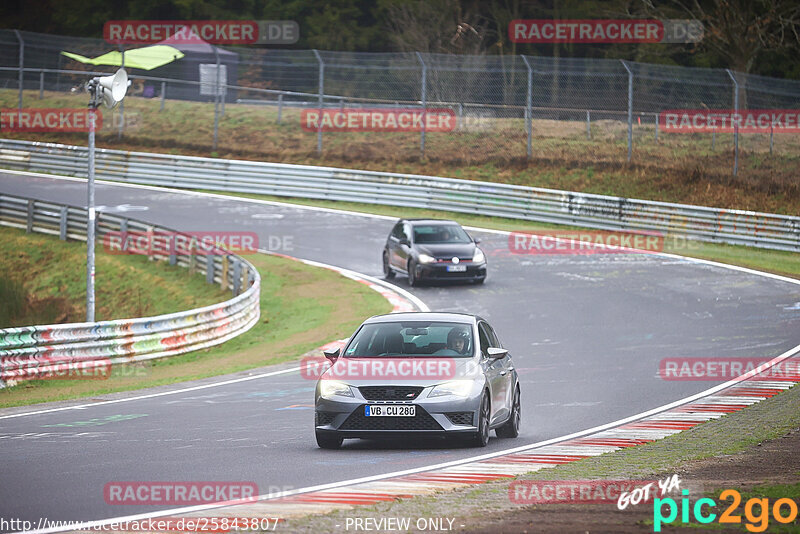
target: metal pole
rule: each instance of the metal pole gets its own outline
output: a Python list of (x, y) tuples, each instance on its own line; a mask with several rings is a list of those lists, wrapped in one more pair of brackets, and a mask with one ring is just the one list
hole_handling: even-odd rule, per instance
[(738, 176), (739, 137), (739, 119), (738, 115), (739, 109), (739, 99), (738, 82), (730, 69), (726, 69), (726, 71), (733, 82), (734, 86), (734, 115), (737, 119), (734, 125), (734, 159), (733, 176)]
[(715, 127), (712, 133), (712, 146), (711, 148), (713, 152), (715, 149), (716, 132), (716, 128)]
[(659, 114), (655, 113), (655, 142), (658, 143), (659, 125)]
[(97, 86), (96, 82), (91, 81), (91, 102), (89, 106), (89, 118), (90, 122), (89, 135), (88, 162), (87, 229), (87, 263), (86, 298), (86, 322), (95, 322), (95, 200), (94, 189), (95, 167), (95, 131), (96, 109), (97, 103), (96, 98)]
[(526, 114), (527, 152), (528, 159), (532, 159), (532, 81), (533, 71), (526, 56), (522, 55), (522, 59), (526, 66), (528, 75), (527, 82)]
[(628, 146), (627, 162), (630, 162), (632, 157), (632, 124), (633, 102), (633, 74), (624, 60), (620, 60), (628, 74), (628, 140), (627, 138)]
[(774, 131), (774, 127), (771, 123), (770, 134), (770, 155), (773, 155), (773, 139)]
[(586, 110), (586, 128), (587, 140), (591, 139), (590, 118), (590, 110)]
[(283, 93), (278, 94), (278, 108), (277, 123), (281, 125), (282, 117), (282, 113)]
[(318, 110), (319, 116), (318, 116), (317, 139), (317, 153), (322, 154), (322, 124), (324, 101), (323, 102), (324, 88), (324, 63), (321, 56), (315, 48), (313, 51), (319, 63), (319, 76), (318, 83), (319, 81), (318, 96)]
[(164, 110), (165, 103), (166, 83), (165, 81), (162, 81), (161, 86), (161, 94), (160, 111)]
[(219, 53), (217, 47), (214, 47), (214, 50), (216, 58), (216, 70), (214, 96), (214, 122), (213, 141), (212, 150), (217, 151), (218, 141), (219, 110), (219, 89), (220, 67)]
[(425, 63), (420, 52), (415, 52), (421, 64), (422, 69), (421, 86), (422, 123), (420, 139), (421, 158), (425, 156), (425, 147), (426, 133), (425, 129), (426, 111), (426, 101), (427, 71)]
[(23, 105), (23, 97), (24, 75), (24, 41), (19, 31), (18, 30), (14, 30), (19, 43), (19, 59), (18, 88), (18, 110), (21, 112)]
[(39, 99), (43, 99), (44, 85), (44, 70), (40, 71), (40, 80)]
[[(120, 104), (120, 117), (118, 131), (118, 139), (121, 139), (123, 133), (124, 123), (124, 100)], [(125, 53), (124, 46), (120, 44), (121, 56), (121, 68), (125, 68)]]

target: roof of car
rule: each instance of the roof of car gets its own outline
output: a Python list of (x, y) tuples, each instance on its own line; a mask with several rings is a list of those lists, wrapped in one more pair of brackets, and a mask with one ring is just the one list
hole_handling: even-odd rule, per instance
[(448, 312), (401, 312), (372, 316), (363, 323), (377, 323), (407, 321), (438, 321), (449, 322), (472, 323), (482, 319), (478, 316), (471, 314)]
[(419, 218), (411, 218), (409, 219), (403, 219), (403, 221), (409, 222), (413, 224), (433, 223), (444, 223), (449, 224), (460, 225), (456, 221), (444, 219)]

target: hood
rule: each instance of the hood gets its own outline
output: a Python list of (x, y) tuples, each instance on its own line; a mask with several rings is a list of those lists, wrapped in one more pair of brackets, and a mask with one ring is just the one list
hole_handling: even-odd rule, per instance
[[(425, 387), (459, 379), (470, 379), (484, 375), (480, 363), (480, 359), (475, 357), (465, 358), (432, 357), (428, 358), (418, 357), (407, 357), (405, 358), (339, 358), (333, 367), (323, 373), (321, 379), (327, 379), (336, 380), (355, 387), (383, 385), (408, 386), (421, 386)], [(402, 376), (396, 371), (397, 365), (401, 361), (410, 363), (403, 365), (421, 364), (424, 372), (426, 363), (431, 361), (433, 366), (426, 369), (434, 372), (425, 372), (417, 376)], [(396, 364), (394, 368), (384, 368), (380, 372), (374, 371), (374, 363), (378, 362), (389, 363), (390, 360)], [(439, 362), (444, 362), (447, 366), (445, 372), (437, 372)], [(352, 367), (347, 367), (352, 361)], [(352, 368), (352, 372), (347, 371)]]
[(475, 253), (476, 245), (473, 243), (443, 243), (441, 244), (427, 244), (417, 245), (416, 248), (421, 252), (429, 255), (438, 259), (444, 258), (449, 259), (453, 257), (458, 257), (463, 260), (467, 259), (471, 260)]

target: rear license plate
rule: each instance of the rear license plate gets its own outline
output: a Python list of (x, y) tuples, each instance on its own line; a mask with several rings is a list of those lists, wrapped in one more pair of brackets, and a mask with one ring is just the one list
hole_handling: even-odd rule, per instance
[(415, 405), (365, 405), (365, 416), (370, 417), (415, 417)]
[(447, 272), (466, 272), (468, 266), (464, 265), (448, 265), (447, 268)]

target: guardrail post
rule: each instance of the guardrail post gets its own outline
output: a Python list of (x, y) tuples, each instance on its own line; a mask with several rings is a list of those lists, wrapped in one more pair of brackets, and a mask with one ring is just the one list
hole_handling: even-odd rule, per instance
[(632, 157), (632, 133), (633, 95), (633, 73), (624, 60), (620, 60), (628, 74), (628, 110), (627, 117), (628, 125), (627, 140), (628, 148), (627, 161), (630, 162)]
[(313, 51), (319, 63), (318, 96), (318, 105), (319, 111), (317, 133), (317, 153), (322, 154), (322, 120), (324, 104), (323, 97), (324, 99), (324, 62), (318, 51), (315, 48)]
[(205, 255), (206, 263), (206, 281), (209, 285), (214, 283), (214, 278), (215, 268), (214, 264), (215, 260), (215, 256), (211, 255)]
[(586, 110), (586, 128), (587, 140), (591, 139), (590, 118), (590, 110)]
[(165, 104), (166, 82), (162, 80), (161, 87), (160, 103), (160, 107), (159, 111), (163, 111), (164, 109)]
[(152, 245), (154, 237), (154, 227), (148, 226), (146, 231), (148, 238), (148, 259), (154, 262), (155, 258), (153, 251), (153, 247)]
[(18, 30), (14, 30), (19, 43), (19, 56), (18, 65), (19, 69), (18, 76), (18, 108), (21, 112), (23, 105), (24, 72), (24, 40)]
[[(737, 177), (738, 171), (739, 141), (739, 123), (738, 119), (734, 125), (734, 160), (733, 175)], [(739, 91), (738, 82), (730, 69), (725, 69), (734, 84), (734, 116), (738, 116), (739, 108)]]
[(35, 200), (28, 200), (27, 205), (27, 218), (26, 233), (33, 233), (34, 213), (34, 208)]
[(60, 209), (60, 217), (59, 224), (60, 236), (60, 240), (65, 241), (67, 240), (68, 212), (68, 207), (63, 205)]
[(169, 257), (169, 265), (174, 266), (177, 264), (177, 257), (176, 253), (174, 249), (174, 245), (175, 244), (171, 245), (171, 249)]
[(458, 105), (457, 126), (457, 130), (461, 132), (463, 121), (463, 103), (459, 101)]
[(532, 93), (533, 71), (526, 56), (522, 55), (522, 59), (526, 66), (528, 74), (527, 83), (526, 114), (527, 149), (527, 155), (528, 159), (532, 159)]
[(283, 93), (278, 94), (278, 102), (277, 123), (281, 125), (282, 117), (283, 94)]
[(229, 255), (223, 255), (221, 259), (222, 259), (221, 279), (220, 284), (221, 289), (224, 291), (226, 290), (228, 286), (229, 260)]
[(712, 145), (711, 150), (714, 151), (715, 149), (716, 132), (716, 128), (714, 128), (712, 132)]
[(250, 282), (250, 275), (249, 268), (247, 264), (242, 265), (242, 273), (241, 278), (244, 290), (248, 289), (250, 285), (249, 280)]
[(241, 288), (241, 282), (242, 266), (240, 261), (233, 259), (233, 295), (236, 296), (240, 294)]
[(43, 99), (44, 95), (43, 96), (44, 90), (44, 70), (41, 70), (39, 79), (40, 83), (39, 88), (39, 100)]
[(218, 141), (219, 110), (219, 94), (220, 90), (219, 86), (220, 78), (220, 62), (218, 48), (213, 46), (216, 58), (215, 80), (214, 101), (214, 122), (213, 141), (212, 150), (217, 151)]
[(771, 123), (770, 132), (770, 155), (773, 155), (773, 139), (774, 131), (774, 127)]
[(658, 143), (659, 127), (659, 114), (656, 113), (654, 117), (655, 117), (655, 142)]
[(426, 133), (425, 129), (426, 109), (426, 104), (427, 68), (420, 52), (416, 52), (417, 57), (421, 64), (421, 94), (422, 116), (422, 126), (420, 136), (420, 141), (421, 157), (424, 158), (425, 154), (425, 147)]

